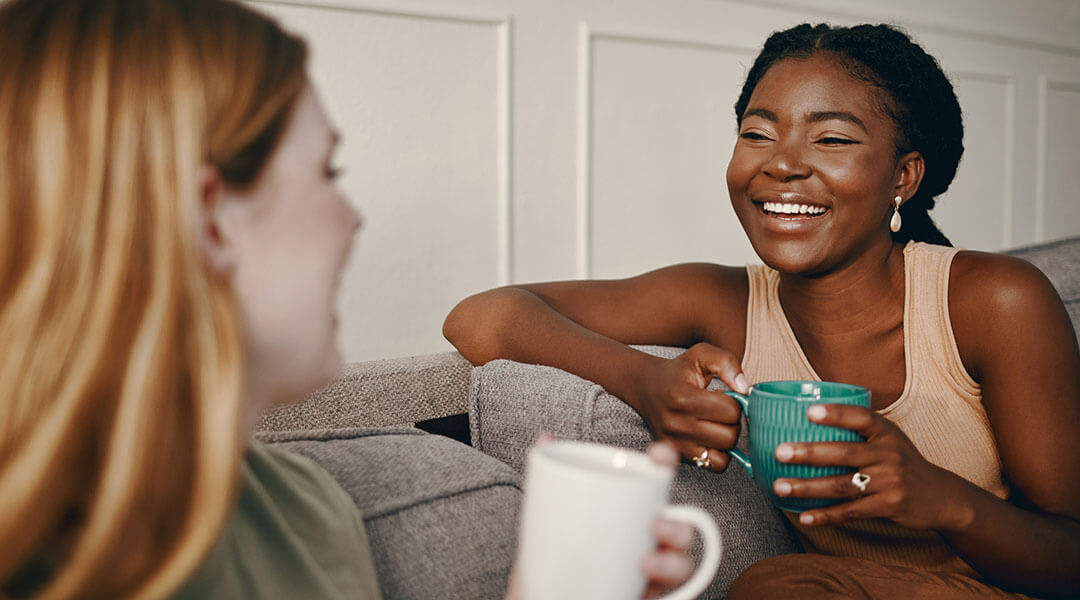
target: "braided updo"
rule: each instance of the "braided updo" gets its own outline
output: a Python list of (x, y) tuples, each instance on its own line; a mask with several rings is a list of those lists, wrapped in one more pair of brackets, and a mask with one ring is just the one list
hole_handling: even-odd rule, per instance
[(935, 205), (935, 197), (945, 192), (954, 178), (963, 150), (963, 127), (961, 110), (953, 87), (936, 60), (901, 31), (887, 25), (860, 25), (849, 27), (803, 24), (771, 35), (752, 65), (735, 106), (736, 118), (740, 125), (753, 91), (766, 72), (776, 63), (786, 58), (806, 58), (819, 53), (827, 53), (835, 56), (851, 76), (871, 84), (881, 91), (879, 108), (895, 122), (897, 134), (895, 142), (897, 157), (912, 151), (920, 152), (925, 162), (924, 176), (916, 194), (900, 207), (904, 227), (893, 235), (894, 241), (901, 243), (913, 240), (942, 245), (952, 245), (934, 223), (928, 213)]

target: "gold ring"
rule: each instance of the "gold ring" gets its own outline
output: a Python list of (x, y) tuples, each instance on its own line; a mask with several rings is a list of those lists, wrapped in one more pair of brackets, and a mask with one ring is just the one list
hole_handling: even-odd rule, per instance
[(704, 449), (700, 455), (694, 457), (693, 459), (696, 466), (707, 469), (711, 467), (711, 461), (709, 457), (709, 449)]

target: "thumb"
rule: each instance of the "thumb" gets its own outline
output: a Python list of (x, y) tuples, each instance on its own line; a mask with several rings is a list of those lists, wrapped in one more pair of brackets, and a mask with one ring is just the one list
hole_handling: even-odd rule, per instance
[(719, 377), (730, 389), (745, 394), (749, 392), (748, 380), (742, 370), (739, 359), (731, 352), (706, 343), (700, 343), (691, 348), (688, 352), (693, 352), (693, 357), (698, 368), (702, 375)]

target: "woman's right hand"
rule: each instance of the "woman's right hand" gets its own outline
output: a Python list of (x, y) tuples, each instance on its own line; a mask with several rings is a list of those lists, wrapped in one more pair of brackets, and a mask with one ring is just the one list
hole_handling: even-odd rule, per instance
[(719, 472), (727, 468), (729, 457), (726, 451), (733, 447), (738, 436), (741, 409), (736, 401), (722, 392), (706, 390), (713, 377), (718, 377), (732, 390), (748, 394), (748, 384), (737, 357), (730, 352), (706, 343), (698, 343), (676, 358), (654, 362), (652, 368), (643, 373), (641, 393), (633, 405), (645, 420), (656, 438), (671, 441), (685, 460), (693, 461), (707, 451), (708, 462), (706, 468)]

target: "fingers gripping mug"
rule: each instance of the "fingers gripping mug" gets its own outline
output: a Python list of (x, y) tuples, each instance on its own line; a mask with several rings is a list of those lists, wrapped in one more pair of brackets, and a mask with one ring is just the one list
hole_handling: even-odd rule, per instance
[(775, 448), (783, 442), (862, 442), (866, 439), (854, 431), (812, 423), (806, 416), (807, 409), (814, 404), (845, 404), (870, 408), (870, 392), (866, 388), (842, 383), (810, 381), (772, 381), (753, 384), (748, 395), (725, 391), (742, 405), (748, 423), (750, 446), (749, 456), (737, 449), (729, 450), (730, 455), (743, 466), (759, 487), (774, 504), (787, 511), (795, 512), (837, 504), (844, 499), (817, 499), (778, 497), (773, 490), (773, 482), (778, 478), (817, 478), (855, 472), (855, 468), (836, 466), (818, 466), (780, 463), (775, 457)]
[(657, 545), (651, 529), (656, 516), (691, 524), (701, 533), (705, 554), (695, 573), (685, 584), (662, 598), (670, 600), (688, 600), (700, 594), (710, 583), (720, 563), (721, 547), (719, 529), (710, 515), (698, 507), (666, 504), (674, 470), (654, 464), (647, 455), (631, 450), (581, 442), (561, 441), (534, 446), (528, 457), (517, 566), (522, 597), (526, 600), (563, 600), (569, 598), (588, 598), (592, 600), (634, 600), (642, 598), (647, 582), (640, 565), (642, 558)]

